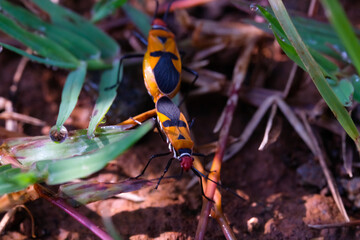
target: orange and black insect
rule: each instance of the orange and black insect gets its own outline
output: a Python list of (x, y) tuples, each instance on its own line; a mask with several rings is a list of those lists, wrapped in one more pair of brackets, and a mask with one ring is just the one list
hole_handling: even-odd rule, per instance
[[(169, 5), (163, 19), (157, 18), (156, 17), (158, 9), (158, 1), (156, 1), (157, 5), (154, 17), (148, 37), (147, 41), (138, 35), (141, 41), (147, 46), (147, 50), (145, 54), (136, 54), (124, 55), (120, 60), (120, 64), (122, 64), (123, 59), (132, 58), (143, 57), (143, 74), (144, 82), (149, 94), (152, 96), (154, 103), (162, 96), (168, 96), (170, 99), (176, 95), (180, 88), (181, 71), (184, 70), (191, 73), (195, 76), (192, 84), (194, 84), (198, 77), (198, 74), (194, 71), (186, 67), (182, 66), (181, 57), (175, 41), (175, 36), (168, 28), (166, 23), (167, 14), (173, 1)], [(116, 87), (119, 83), (107, 89)]]
[[(165, 136), (170, 152), (153, 155), (149, 160), (140, 175), (135, 178), (138, 178), (144, 174), (152, 159), (173, 153), (173, 156), (169, 160), (162, 175), (159, 180), (155, 188), (157, 188), (161, 181), (164, 177), (170, 167), (173, 160), (176, 159), (179, 161), (182, 170), (188, 171), (191, 169), (194, 173), (194, 174), (200, 178), (202, 177), (211, 181), (221, 187), (224, 187), (222, 185), (210, 179), (193, 166), (194, 159), (193, 156), (204, 156), (203, 154), (195, 153), (193, 151), (194, 143), (191, 138), (190, 134), (189, 125), (183, 114), (182, 114), (177, 106), (166, 96), (161, 96), (156, 103), (156, 108), (157, 120), (160, 126), (160, 130)], [(210, 201), (213, 201), (205, 195), (203, 188), (202, 182), (200, 180), (202, 195)], [(239, 197), (238, 195), (229, 189), (225, 188), (234, 194)], [(150, 110), (147, 114), (153, 114)]]
[[(163, 156), (173, 153), (173, 155), (169, 160), (162, 175), (159, 180), (155, 188), (157, 188), (163, 178), (170, 167), (173, 160), (176, 159), (179, 161), (182, 171), (184, 170), (187, 171), (191, 169), (198, 177), (203, 177), (207, 178), (203, 174), (193, 167), (193, 162), (194, 160), (193, 155), (204, 156), (201, 154), (193, 153), (194, 142), (192, 140), (190, 136), (189, 126), (187, 120), (176, 105), (166, 96), (161, 96), (156, 103), (156, 108), (157, 120), (159, 124), (161, 131), (165, 136), (170, 152), (154, 155), (150, 158), (148, 162), (144, 168), (141, 174), (136, 177), (137, 178), (143, 175), (145, 172), (152, 159)], [(205, 197), (203, 190), (203, 187), (201, 186), (202, 193)]]
[(161, 130), (165, 134), (169, 149), (174, 154), (174, 158), (179, 160), (182, 168), (187, 171), (191, 168), (194, 160), (192, 156), (193, 152), (194, 143), (190, 136), (189, 126), (184, 116), (180, 111), (178, 107), (167, 97), (163, 96), (157, 101), (156, 106), (157, 117)]
[(158, 185), (167, 171), (171, 164), (172, 160), (176, 159), (179, 160), (182, 169), (187, 171), (193, 167), (193, 151), (194, 143), (190, 136), (189, 126), (184, 116), (180, 111), (178, 107), (166, 96), (161, 96), (156, 103), (156, 108), (157, 120), (160, 127), (160, 131), (164, 134), (164, 137), (167, 141), (170, 152), (165, 153), (161, 154), (153, 155), (150, 159), (140, 175), (136, 177), (143, 175), (151, 160), (157, 157), (164, 156), (173, 153), (173, 157), (169, 161), (162, 176), (159, 181)]
[(144, 56), (143, 63), (143, 73), (145, 85), (149, 93), (153, 98), (155, 104), (160, 97), (165, 95), (171, 98), (179, 91), (180, 85), (180, 78), (182, 66), (181, 59), (175, 40), (175, 36), (167, 27), (165, 19), (155, 18), (151, 25), (152, 27), (149, 33), (148, 38), (147, 50)]

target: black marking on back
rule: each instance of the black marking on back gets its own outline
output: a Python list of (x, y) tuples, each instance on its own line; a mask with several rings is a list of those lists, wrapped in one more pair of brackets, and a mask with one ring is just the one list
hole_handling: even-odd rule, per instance
[(187, 127), (185, 122), (181, 120), (177, 119), (170, 119), (172, 120), (167, 120), (163, 122), (163, 126), (166, 127), (170, 127), (174, 126), (179, 127)]
[(182, 135), (180, 134), (179, 133), (178, 140), (184, 139), (186, 138)]
[(160, 58), (153, 70), (156, 82), (161, 92), (166, 93), (164, 94), (169, 94), (174, 91), (178, 84), (180, 79), (180, 75), (176, 68), (175, 67), (171, 59), (178, 60), (178, 57), (174, 54), (170, 52), (155, 51), (150, 53), (150, 56), (155, 57), (160, 57)]
[(180, 118), (180, 111), (178, 107), (166, 96), (161, 96), (163, 97), (159, 98), (156, 104), (156, 107), (157, 111), (163, 114), (169, 118), (171, 120), (169, 121), (175, 120), (179, 120)]
[(162, 37), (158, 36), (157, 38), (163, 43), (161, 44), (165, 44), (166, 40), (167, 42), (167, 37)]

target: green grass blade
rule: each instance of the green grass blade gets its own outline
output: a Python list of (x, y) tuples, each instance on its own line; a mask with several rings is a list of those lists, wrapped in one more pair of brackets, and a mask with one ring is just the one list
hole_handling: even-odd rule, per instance
[(3, 171), (4, 173), (7, 169), (8, 170), (12, 168), (10, 164), (6, 164), (8, 165), (4, 165), (0, 166), (0, 175)]
[(153, 126), (153, 121), (148, 121), (138, 128), (134, 130), (123, 131), (119, 126), (110, 126), (99, 128), (95, 134), (94, 139), (89, 139), (86, 134), (86, 129), (70, 132), (69, 137), (63, 143), (59, 144), (52, 142), (48, 136), (17, 138), (5, 140), (4, 144), (0, 148), (0, 159), (4, 159), (9, 156), (16, 159), (23, 164), (23, 169), (13, 168), (10, 165), (0, 166), (0, 195), (21, 190), (32, 184), (45, 181), (50, 184), (56, 184), (87, 176), (101, 169), (110, 161), (127, 149), (149, 131)]
[[(266, 19), (268, 21), (279, 44), (289, 58), (299, 65), (300, 67), (306, 71), (306, 69), (301, 60), (295, 49), (289, 40), (279, 22), (273, 15), (264, 8), (260, 6), (257, 7), (261, 13)], [(326, 76), (331, 77), (337, 82), (336, 74), (340, 69), (332, 62), (323, 56), (317, 51), (307, 46), (308, 49), (319, 65), (322, 71)]]
[(110, 69), (112, 68), (112, 64), (105, 61), (101, 59), (91, 59), (86, 61), (88, 69), (91, 70), (103, 70)]
[(128, 4), (124, 4), (122, 7), (123, 9), (130, 18), (132, 21), (141, 32), (144, 36), (147, 36), (151, 28), (150, 21), (151, 23), (150, 17)]
[(69, 52), (64, 48), (55, 42), (49, 39), (44, 36), (40, 36), (29, 32), (25, 30), (17, 24), (12, 20), (8, 18), (4, 15), (0, 13), (0, 30), (4, 32), (10, 36), (21, 42), (25, 45), (29, 47), (40, 55), (44, 57), (49, 59), (71, 63), (77, 65), (79, 64), (79, 61)]
[(116, 42), (105, 33), (98, 28), (94, 25), (79, 15), (52, 2), (48, 0), (31, 0), (43, 10), (49, 14), (52, 23), (58, 26), (60, 26), (68, 30), (81, 36), (89, 41), (98, 48), (101, 52), (101, 57), (105, 59), (108, 58), (113, 58), (118, 55), (120, 49)]
[(35, 30), (40, 32), (49, 38), (53, 40), (73, 54), (76, 57), (83, 60), (91, 59), (95, 59), (100, 57), (100, 50), (87, 40), (80, 36), (65, 29), (48, 23), (39, 18), (35, 15), (22, 7), (9, 3), (8, 1), (2, 0), (0, 3), (0, 7), (8, 14), (15, 18), (17, 22), (31, 30)]
[(37, 162), (47, 160), (53, 160), (55, 161), (63, 159), (71, 158), (76, 156), (89, 154), (98, 150), (108, 145), (121, 140), (124, 136), (122, 135), (127, 132), (120, 126), (104, 126), (96, 129), (93, 138), (89, 139), (87, 135), (87, 129), (73, 131), (69, 132), (68, 138), (61, 143), (61, 144), (53, 142), (48, 136), (24, 137), (20, 138), (14, 138), (5, 140), (4, 145), (0, 147), (0, 155), (4, 152), (18, 160), (24, 168), (28, 168)]
[(360, 102), (360, 78), (359, 76), (354, 74), (354, 75), (350, 77), (350, 79), (354, 87), (354, 93), (353, 97), (356, 101)]
[(92, 12), (92, 17), (91, 21), (94, 22), (96, 22), (104, 18), (113, 13), (116, 9), (120, 7), (125, 3), (128, 1), (126, 0), (104, 0), (97, 2), (94, 6)]
[(274, 31), (274, 35), (281, 48), (282, 48), (286, 55), (300, 67), (305, 71), (306, 71), (306, 69), (296, 51), (293, 46), (285, 41), (283, 41)]
[(283, 4), (280, 0), (268, 0), (271, 6), (286, 35), (295, 49), (302, 61), (306, 69), (320, 93), (323, 98), (330, 108), (339, 122), (350, 137), (354, 140), (358, 150), (360, 150), (359, 133), (356, 127), (349, 114), (331, 89), (324, 76), (319, 66), (310, 53), (301, 38), (294, 26)]
[[(91, 118), (88, 129), (88, 136), (92, 136), (93, 133), (98, 125), (102, 120), (109, 109), (117, 94), (117, 88), (105, 90), (106, 88), (114, 85), (117, 83), (119, 67), (119, 60), (115, 60), (113, 64), (113, 68), (109, 70), (104, 71), (102, 74), (100, 83), (99, 88), (100, 93), (95, 105)], [(119, 80), (123, 79), (122, 78), (123, 66), (122, 64), (119, 75)]]
[(81, 62), (80, 66), (75, 70), (71, 72), (70, 73), (67, 78), (64, 88), (62, 92), (62, 97), (58, 116), (56, 124), (56, 125), (59, 131), (61, 127), (62, 127), (64, 123), (68, 118), (75, 107), (76, 104), (85, 79), (86, 71), (87, 66), (85, 62)]
[(49, 175), (46, 181), (49, 184), (58, 184), (66, 182), (72, 180), (76, 178), (80, 178), (85, 177), (101, 169), (110, 161), (116, 157), (123, 152), (138, 140), (152, 128), (152, 122), (147, 122), (135, 130), (131, 130), (121, 135), (122, 137), (119, 141), (109, 144), (97, 151), (87, 154), (57, 161), (49, 160), (39, 162), (36, 164), (37, 168), (40, 172), (45, 172)]
[(330, 24), (320, 23), (314, 20), (296, 17), (292, 20), (294, 20), (294, 24), (300, 35), (305, 43), (310, 47), (317, 50), (322, 53), (332, 57), (338, 60), (344, 60), (341, 54), (345, 49), (336, 33)]
[(359, 75), (360, 73), (360, 59), (359, 55), (360, 51), (360, 46), (359, 41), (356, 36), (350, 23), (342, 7), (337, 0), (323, 0), (321, 1), (324, 6), (326, 11), (325, 11), (330, 21), (342, 42), (356, 69)]
[(10, 165), (4, 165), (8, 167), (7, 168), (7, 169), (0, 172), (0, 195), (2, 195), (8, 193), (15, 192), (23, 189), (32, 184), (36, 183), (41, 177), (38, 177), (36, 173), (33, 171), (25, 172), (21, 172), (21, 170), (17, 168), (13, 168), (12, 169)]
[(332, 89), (335, 93), (336, 95), (339, 99), (343, 106), (350, 107), (352, 104), (352, 98), (354, 91), (354, 87), (351, 82), (347, 79), (343, 79), (335, 86), (334, 87), (330, 85)]
[(95, 133), (95, 136), (91, 139), (88, 138), (86, 130), (79, 130), (72, 132), (66, 140), (60, 144), (52, 141), (48, 136), (44, 136), (21, 138), (12, 139), (6, 141), (6, 146), (11, 148), (10, 154), (17, 158), (20, 163), (25, 167), (30, 167), (33, 163), (46, 160), (57, 160), (67, 158), (69, 158), (80, 155), (88, 154), (101, 148), (108, 144), (118, 141), (124, 136), (120, 135), (124, 132), (121, 128), (117, 129), (105, 129), (103, 128)]
[(61, 61), (58, 61), (46, 58), (42, 58), (28, 53), (27, 52), (12, 46), (7, 44), (3, 43), (0, 42), (0, 45), (7, 49), (25, 57), (26, 57), (33, 61), (47, 65), (53, 66), (61, 68), (70, 69), (76, 69), (78, 65), (73, 63), (69, 63)]

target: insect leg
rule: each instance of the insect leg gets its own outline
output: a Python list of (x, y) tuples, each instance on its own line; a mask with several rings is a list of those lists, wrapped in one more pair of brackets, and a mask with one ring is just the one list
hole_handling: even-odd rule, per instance
[(187, 72), (195, 76), (194, 77), (194, 78), (191, 84), (191, 87), (193, 87), (199, 76), (197, 72), (185, 66), (183, 66), (182, 69)]
[(163, 156), (169, 155), (172, 152), (166, 152), (168, 153), (163, 153), (152, 155), (148, 161), (146, 165), (142, 171), (139, 175), (134, 178), (136, 179), (140, 177), (140, 176), (144, 175), (145, 172), (151, 161), (155, 158), (157, 158)]
[(116, 84), (113, 85), (105, 88), (105, 91), (107, 91), (119, 86), (120, 82), (120, 70), (122, 66), (123, 62), (124, 59), (137, 58), (141, 58), (145, 55), (143, 54), (137, 54), (133, 53), (135, 54), (129, 54), (123, 55), (120, 59), (119, 67), (118, 69), (117, 76), (117, 80)]
[(141, 122), (137, 120), (132, 117), (128, 118), (132, 120), (133, 120), (136, 124), (141, 125), (143, 124)]
[(130, 127), (128, 128), (131, 128), (137, 125), (142, 125), (139, 123), (141, 123), (156, 115), (156, 111), (157, 110), (153, 109), (146, 112), (145, 112), (133, 117), (131, 117), (128, 119), (116, 125), (134, 125)]
[(164, 177), (168, 170), (171, 165), (172, 161), (174, 158), (172, 158), (174, 157), (170, 158), (162, 175), (159, 179), (159, 180), (155, 188), (156, 189), (157, 189), (161, 181)]
[[(203, 157), (203, 161), (202, 162), (204, 166), (205, 164), (205, 159), (207, 156), (207, 155), (200, 153), (194, 153), (193, 151), (192, 155), (194, 156)], [(207, 173), (215, 172), (217, 171), (211, 171), (207, 169), (204, 167), (204, 171), (209, 172)]]
[[(234, 191), (228, 187), (225, 186), (209, 178), (202, 173), (200, 171), (193, 167), (191, 167), (192, 170), (195, 174), (196, 175), (200, 178), (202, 177), (214, 183), (218, 186), (231, 193), (237, 197), (243, 200), (245, 199), (240, 196)], [(205, 197), (209, 200), (206, 196)], [(202, 182), (201, 180), (200, 182)]]
[(181, 179), (182, 175), (183, 177), (183, 173), (184, 171), (182, 167), (181, 170), (180, 174), (171, 176), (163, 177), (163, 179), (171, 179), (169, 178), (177, 179), (177, 180)]
[(131, 32), (134, 34), (136, 38), (138, 38), (146, 47), (148, 44), (148, 43), (146, 39), (138, 32), (136, 31)]
[(202, 197), (203, 196), (209, 201), (214, 203), (214, 201), (206, 196), (204, 192), (203, 184), (202, 181), (201, 177), (202, 177), (197, 169), (196, 171), (194, 167), (193, 167), (191, 168), (194, 173), (198, 178), (199, 176), (201, 188)]
[(192, 118), (191, 121), (188, 121), (189, 129), (191, 130), (194, 124), (195, 120), (195, 118)]
[(155, 126), (157, 130), (159, 133), (159, 134), (164, 142), (167, 142), (166, 137), (165, 138), (164, 134), (161, 129), (157, 120), (155, 123)]

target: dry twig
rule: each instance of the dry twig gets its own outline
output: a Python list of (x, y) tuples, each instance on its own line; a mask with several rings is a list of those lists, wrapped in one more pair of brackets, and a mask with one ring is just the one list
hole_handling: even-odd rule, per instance
[[(244, 80), (252, 51), (256, 43), (256, 38), (252, 39), (248, 39), (248, 43), (247, 47), (241, 56), (239, 57), (234, 69), (232, 84), (228, 100), (223, 112), (222, 128), (221, 129), (216, 153), (215, 154), (212, 166), (210, 171), (209, 178), (217, 182), (220, 180), (220, 173), (222, 160), (224, 156), (231, 124), (233, 118), (233, 114), (237, 105), (239, 95), (239, 91)], [(215, 217), (221, 225), (223, 231), (227, 239), (234, 239), (235, 237), (231, 229), (228, 224), (224, 224), (226, 221), (222, 213), (221, 206), (221, 196), (218, 192), (215, 199), (214, 196), (217, 185), (210, 181), (208, 181), (206, 185), (205, 194), (208, 198), (215, 200), (215, 207), (213, 217)], [(197, 230), (195, 239), (203, 239), (205, 232), (210, 211), (213, 203), (204, 198), (203, 202), (203, 206)]]
[(323, 171), (329, 187), (335, 202), (340, 212), (344, 218), (346, 222), (349, 222), (350, 220), (347, 214), (346, 210), (344, 206), (339, 192), (334, 179), (330, 171), (327, 166), (324, 153), (321, 149), (319, 143), (314, 134), (309, 124), (305, 114), (300, 114), (301, 117), (306, 129), (307, 133), (311, 139), (313, 147), (313, 153), (319, 160), (321, 167)]

